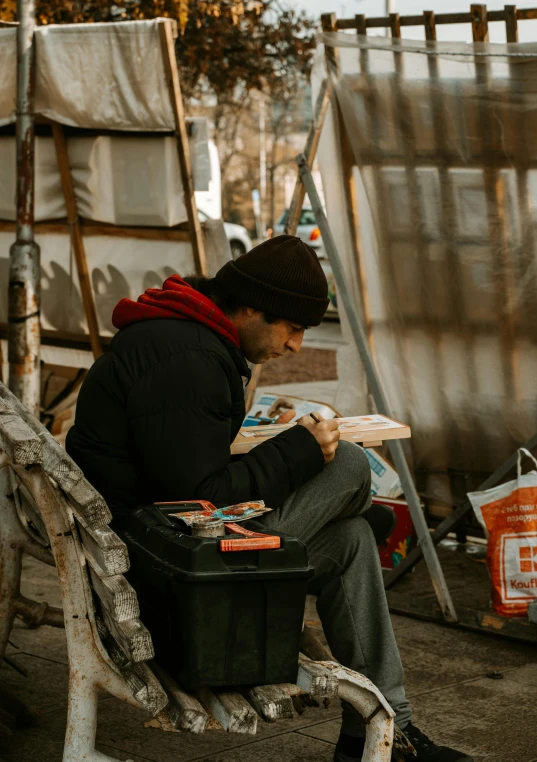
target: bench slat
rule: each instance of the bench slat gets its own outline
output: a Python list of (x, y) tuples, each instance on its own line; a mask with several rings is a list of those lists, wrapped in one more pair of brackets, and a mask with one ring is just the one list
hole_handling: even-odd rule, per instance
[(134, 619), (123, 622), (117, 622), (107, 611), (103, 606), (102, 612), (104, 621), (106, 625), (116, 642), (130, 662), (136, 663), (148, 661), (154, 657), (154, 649), (150, 633), (139, 619)]
[(43, 460), (41, 440), (33, 431), (12, 409), (8, 404), (0, 400), (0, 449), (4, 451), (13, 464), (23, 466), (41, 464)]
[(265, 686), (257, 686), (248, 691), (248, 698), (252, 705), (261, 716), (268, 722), (272, 722), (282, 719), (292, 719), (294, 716), (293, 704), (289, 695), (277, 685), (269, 685)]
[(154, 716), (168, 705), (168, 697), (152, 673), (149, 667), (144, 663), (130, 665), (126, 667), (118, 667), (120, 673), (129, 687), (133, 696), (150, 714)]
[(338, 680), (336, 676), (322, 665), (312, 661), (301, 655), (299, 663), (299, 670), (297, 678), (297, 686), (306, 693), (317, 698), (326, 698), (338, 696)]
[(168, 704), (168, 697), (152, 673), (150, 669), (145, 663), (130, 665), (132, 666), (125, 668), (120, 668), (120, 672), (131, 690), (133, 696), (148, 712), (154, 716)]
[(89, 563), (88, 565), (91, 579), (94, 591), (98, 596), (102, 605), (107, 611), (111, 617), (118, 622), (123, 622), (138, 618), (140, 613), (139, 605), (136, 593), (134, 589), (127, 581), (123, 575), (115, 575), (107, 577), (101, 577)]
[(62, 447), (39, 421), (31, 415), (15, 396), (2, 384), (0, 384), (0, 400), (3, 407), (8, 409), (25, 424), (41, 441), (42, 459), (37, 462), (42, 463), (43, 469), (59, 486), (65, 493), (72, 496), (71, 500), (73, 507), (77, 509), (81, 521), (90, 527), (102, 526), (109, 523), (111, 519), (111, 514), (104, 500), (84, 477), (82, 470), (78, 467)]
[(224, 729), (230, 732), (244, 734), (255, 734), (257, 729), (257, 714), (241, 694), (234, 692), (220, 691), (207, 688), (200, 688), (199, 695), (201, 700)]
[(128, 686), (134, 698), (154, 717), (168, 705), (168, 698), (160, 683), (146, 663), (132, 664), (118, 645), (101, 618), (97, 615), (95, 619), (100, 638), (110, 657)]
[(2, 406), (6, 407), (28, 427), (41, 440), (41, 447), (42, 459), (36, 462), (42, 463), (43, 470), (54, 479), (60, 488), (67, 494), (71, 496), (72, 507), (76, 510), (81, 521), (88, 527), (102, 526), (109, 523), (111, 519), (111, 514), (104, 500), (84, 477), (82, 470), (78, 467), (63, 448), (50, 433), (20, 402), (4, 385), (0, 383), (0, 399)]
[(153, 660), (149, 665), (170, 699), (166, 711), (168, 717), (173, 726), (177, 729), (195, 734), (200, 734), (204, 732), (209, 720), (209, 716), (199, 701), (193, 696), (183, 691), (171, 677)]
[(24, 422), (41, 439), (43, 450), (43, 468), (48, 475), (55, 479), (59, 486), (67, 492), (83, 477), (83, 473), (75, 464), (58, 442), (54, 439), (50, 433), (22, 404), (4, 385), (0, 383), (0, 397)]
[(97, 528), (109, 524), (112, 519), (112, 515), (104, 499), (97, 490), (93, 488), (86, 478), (82, 477), (68, 492), (68, 499), (71, 508), (80, 522), (85, 526), (91, 528)]
[(79, 525), (78, 526), (85, 556), (96, 572), (103, 576), (111, 576), (125, 573), (130, 566), (127, 548), (124, 542), (108, 526), (92, 528)]

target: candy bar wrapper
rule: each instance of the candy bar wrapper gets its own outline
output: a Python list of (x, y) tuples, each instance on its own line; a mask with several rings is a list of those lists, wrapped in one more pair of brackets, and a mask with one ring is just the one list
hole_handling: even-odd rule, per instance
[(272, 510), (265, 505), (263, 500), (241, 503), (216, 509), (212, 512), (206, 511), (190, 511), (182, 512), (170, 515), (182, 520), (190, 527), (193, 521), (201, 517), (208, 516), (220, 519), (225, 522), (239, 522), (254, 518)]

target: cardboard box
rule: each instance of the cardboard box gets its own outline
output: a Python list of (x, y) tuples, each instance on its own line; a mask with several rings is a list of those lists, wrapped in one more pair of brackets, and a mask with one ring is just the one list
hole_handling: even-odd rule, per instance
[(364, 451), (369, 460), (371, 469), (371, 492), (374, 496), (379, 495), (389, 498), (396, 498), (403, 494), (403, 492), (397, 472), (390, 463), (373, 448), (366, 448)]

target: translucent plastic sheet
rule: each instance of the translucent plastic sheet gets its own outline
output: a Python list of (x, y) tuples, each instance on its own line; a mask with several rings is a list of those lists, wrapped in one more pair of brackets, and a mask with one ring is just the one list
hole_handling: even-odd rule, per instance
[[(395, 416), (411, 425), (413, 465), (425, 478), (417, 482), (436, 502), (449, 504), (454, 481), (469, 490), (537, 431), (537, 270), (535, 261), (537, 190), (537, 44), (473, 45), (391, 40), (347, 34), (328, 34), (321, 37), (330, 52), (335, 52), (329, 73), (339, 109), (332, 108), (324, 128), (318, 154), (329, 220), (357, 294), (357, 308), (363, 310), (373, 349)], [(364, 380), (355, 349), (348, 347), (339, 358), (340, 383), (336, 407), (357, 414), (365, 399)], [(313, 71), (314, 98), (326, 73), (325, 54), (321, 47)], [(357, 200), (358, 245), (354, 251), (349, 198)], [(344, 190), (350, 179), (351, 194)]]

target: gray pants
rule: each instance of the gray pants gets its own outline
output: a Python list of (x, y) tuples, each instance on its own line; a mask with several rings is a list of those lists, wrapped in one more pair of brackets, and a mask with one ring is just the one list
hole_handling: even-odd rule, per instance
[[(342, 440), (333, 460), (313, 479), (292, 494), (281, 507), (259, 519), (267, 526), (298, 537), (306, 543), (311, 563), (315, 569), (310, 592), (317, 596), (317, 608), (330, 649), (340, 663), (367, 676), (383, 693), (396, 713), (396, 723), (403, 728), (412, 717), (403, 684), (403, 670), (388, 611), (378, 553), (372, 531), (367, 521), (359, 515), (370, 506), (370, 469), (367, 457), (359, 446)], [(350, 707), (343, 705), (343, 732), (355, 736), (364, 735), (363, 725)]]

